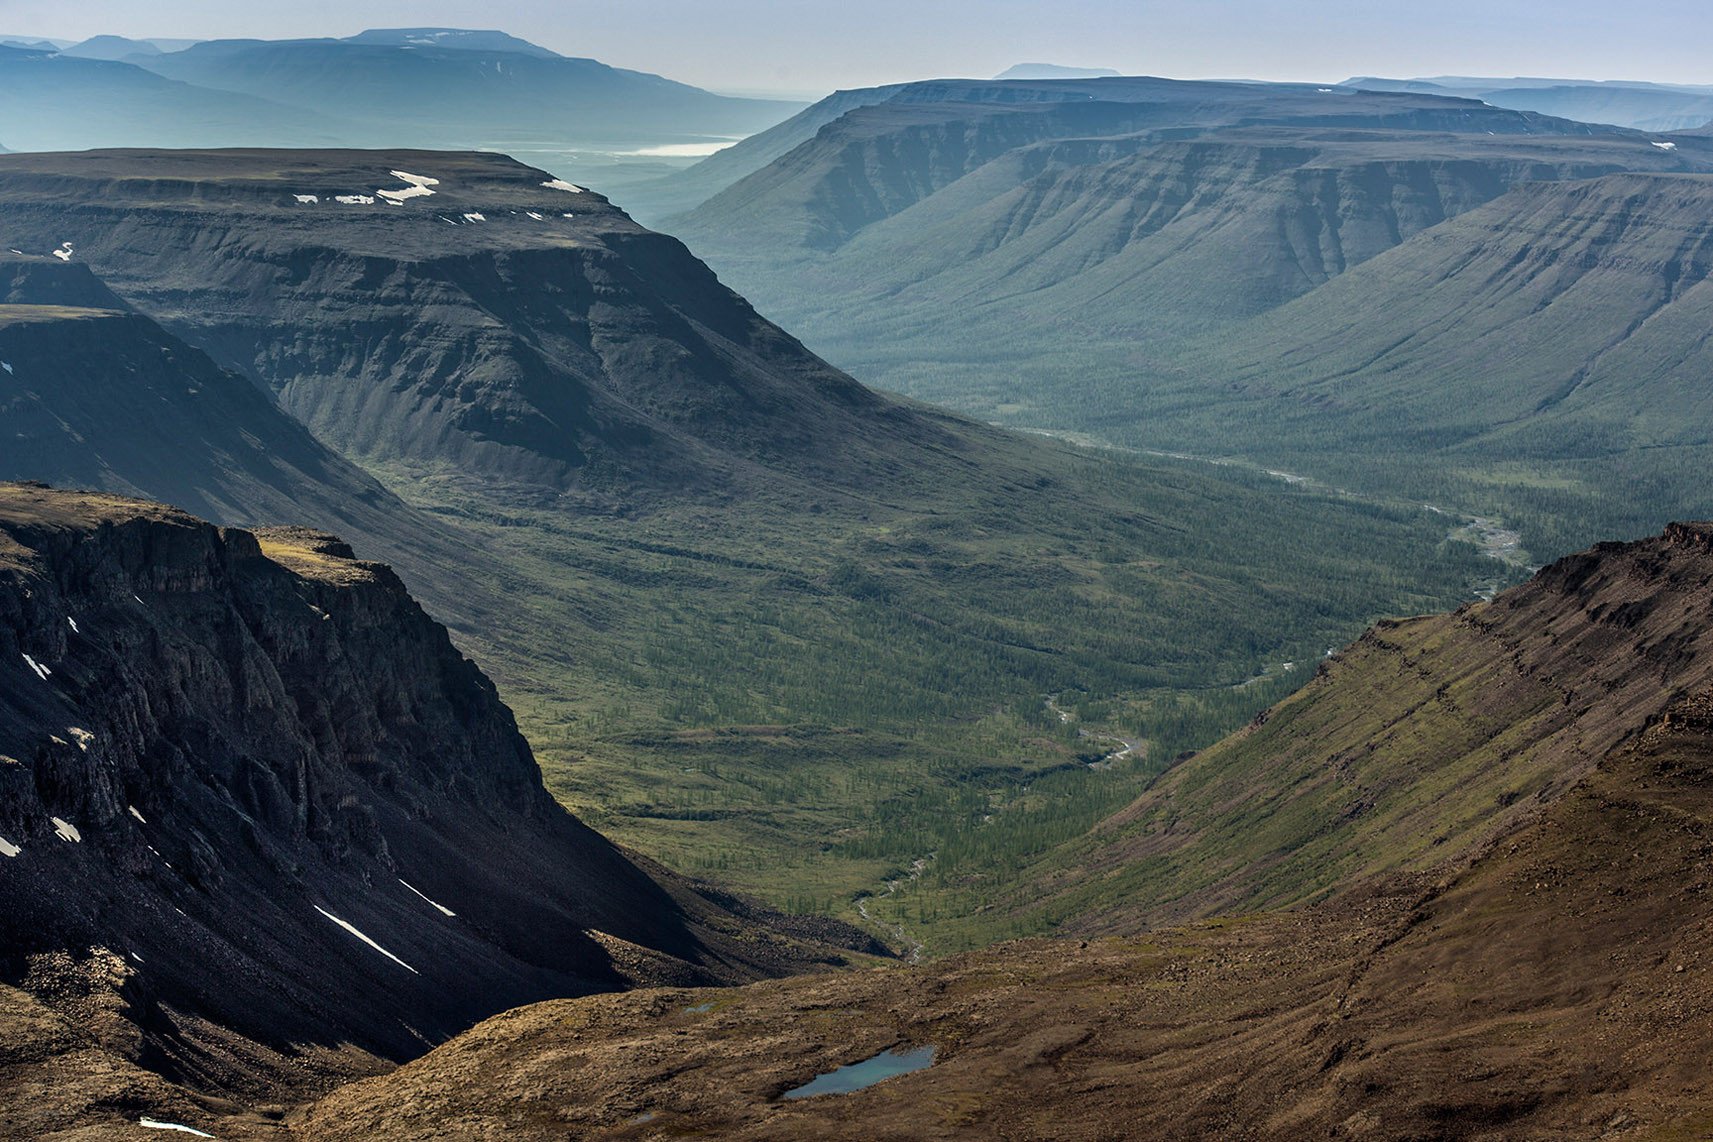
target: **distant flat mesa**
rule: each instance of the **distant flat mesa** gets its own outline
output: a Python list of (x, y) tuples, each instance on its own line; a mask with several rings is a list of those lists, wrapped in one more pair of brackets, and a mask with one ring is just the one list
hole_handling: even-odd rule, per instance
[(1121, 72), (1108, 68), (1092, 68), (1068, 66), (1046, 63), (1019, 63), (994, 78), (1001, 80), (1088, 79), (1120, 76)]

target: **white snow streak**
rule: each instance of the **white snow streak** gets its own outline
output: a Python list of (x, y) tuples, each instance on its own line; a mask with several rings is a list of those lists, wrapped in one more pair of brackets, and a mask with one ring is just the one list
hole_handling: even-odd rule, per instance
[(133, 806), (127, 806), (129, 812), (138, 822), (146, 825), (147, 821), (137, 808)]
[(486, 222), (485, 216), (480, 213), (466, 213), (462, 216), (466, 222)]
[(455, 917), (456, 913), (428, 897), (409, 883), (399, 877), (399, 883), (443, 914), (448, 917)]
[(1677, 144), (1673, 142), (1654, 142), (1651, 144), (1655, 147), (1665, 151), (1673, 151), (1677, 149)]
[(336, 202), (347, 205), (370, 205), (376, 202), (375, 196), (367, 195), (340, 195), (335, 197)]
[(68, 616), (67, 621), (73, 633), (81, 633), (75, 619)]
[[(531, 210), (530, 212), (526, 212), (528, 217), (537, 221), (545, 221), (544, 216)], [(7, 366), (9, 372), (11, 367)]]
[(435, 193), (430, 187), (439, 185), (439, 179), (416, 175), (396, 170), (389, 173), (394, 177), (407, 184), (406, 188), (394, 190), (381, 189), (376, 191), (377, 195), (397, 205), (407, 199), (430, 196)]
[(56, 835), (62, 840), (73, 843), (81, 843), (81, 834), (77, 828), (68, 822), (58, 817), (50, 818), (56, 828)]
[(319, 906), (315, 906), (316, 911), (335, 923), (374, 949), (415, 974), (421, 974), (416, 969), (389, 951), (353, 925), (327, 911)]
[(4, 838), (0, 836), (0, 854), (8, 858), (15, 858), (21, 853), (22, 849), (18, 846), (8, 841)]
[(53, 251), (53, 256), (62, 261), (68, 262), (72, 259), (74, 248), (72, 242), (63, 242), (59, 248)]
[(197, 1137), (213, 1139), (215, 1136), (181, 1124), (160, 1121), (145, 1117), (141, 1117), (138, 1124), (144, 1128), (184, 1133)]
[(0, 369), (2, 369), (9, 375), (15, 375), (14, 367), (8, 362), (0, 362)]
[(27, 664), (38, 677), (44, 681), (48, 679), (52, 672), (49, 668), (40, 663), (27, 653), (21, 655)]
[(319, 204), (319, 197), (316, 195), (293, 195), (298, 204)]
[(572, 193), (584, 193), (583, 188), (562, 179), (555, 179), (541, 184), (545, 188), (560, 190)]

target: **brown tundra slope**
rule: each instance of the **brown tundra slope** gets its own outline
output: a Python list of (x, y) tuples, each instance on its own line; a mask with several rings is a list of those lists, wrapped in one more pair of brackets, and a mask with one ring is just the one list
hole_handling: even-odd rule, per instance
[[(1532, 584), (1461, 615), (1445, 637), (1488, 648), (1500, 671), (1570, 695), (1572, 720), (1536, 711), (1559, 780), (1535, 780), (1530, 811), (1490, 816), (1451, 858), (1376, 872), (1361, 864), (1319, 903), (1135, 935), (1009, 944), (927, 965), (766, 982), (732, 990), (661, 989), (548, 1003), (503, 1014), (390, 1075), (360, 1081), (288, 1117), (290, 1137), (307, 1140), (652, 1138), (1327, 1139), (1707, 1138), (1713, 1133), (1713, 959), (1707, 951), (1713, 923), (1713, 690), (1697, 653), (1713, 622), (1713, 525), (1678, 525), (1657, 540), (1598, 548), (1549, 568)], [(853, 1094), (785, 1102), (780, 1094), (817, 1073), (899, 1044), (937, 1046), (936, 1065)], [(1382, 711), (1369, 766), (1400, 756), (1454, 771), (1485, 744), (1451, 741), (1438, 757), (1413, 737), (1447, 719), (1432, 676), (1423, 701)], [(1335, 703), (1366, 684), (1351, 664), (1396, 652), (1358, 649), (1296, 702)]]

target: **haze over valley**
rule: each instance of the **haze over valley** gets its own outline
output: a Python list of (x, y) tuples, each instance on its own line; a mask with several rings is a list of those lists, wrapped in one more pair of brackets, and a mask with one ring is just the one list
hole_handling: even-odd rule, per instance
[(1453, 51), (1439, 18), (1379, 8), (1301, 41), (1261, 5), (1221, 50), (1212, 17), (1167, 6), (1148, 28), (1114, 5), (1001, 5), (960, 40), (943, 12), (903, 13), (885, 34), (812, 4), (788, 14), (646, 5), (581, 31), (567, 8), (383, 3), (369, 29), (325, 5), (265, 15), (182, 1), (157, 12), (8, 10), (0, 45), (0, 1138), (797, 1138), (1697, 1138), (1710, 1120), (1705, 946), (1713, 558), (1707, 353), (1713, 241), (1713, 93), (1672, 48), (1650, 66), (1628, 32), (1560, 10), (1556, 56), (1491, 12), (1488, 41)]

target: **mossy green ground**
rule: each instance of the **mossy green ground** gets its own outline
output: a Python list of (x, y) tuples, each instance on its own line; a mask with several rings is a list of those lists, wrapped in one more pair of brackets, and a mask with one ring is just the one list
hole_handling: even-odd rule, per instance
[[(661, 503), (624, 516), (508, 507), (393, 474), (392, 484), (504, 553), (513, 615), (505, 629), (460, 632), (461, 641), (501, 683), (556, 795), (602, 832), (673, 867), (752, 893), (781, 907), (857, 918), (865, 894), (871, 916), (902, 920), (936, 952), (1047, 926), (1048, 917), (1021, 916), (994, 928), (976, 917), (1032, 860), (1133, 799), (1181, 751), (1207, 745), (1300, 685), (1318, 658), (1379, 615), (1436, 611), (1463, 599), (1495, 566), (1470, 545), (1449, 540), (1447, 521), (1415, 506), (1382, 506), (1254, 473), (1095, 452), (1021, 439), (970, 479), (855, 509), (803, 510), (809, 491), (792, 487), (734, 504)], [(1139, 742), (1134, 754), (1091, 768), (1120, 746), (1106, 736)], [(1022, 464), (1039, 474), (1026, 492), (1013, 477)], [(906, 877), (914, 862), (928, 857), (932, 876)], [(1045, 705), (1051, 694), (1072, 717), (1067, 723)]]

